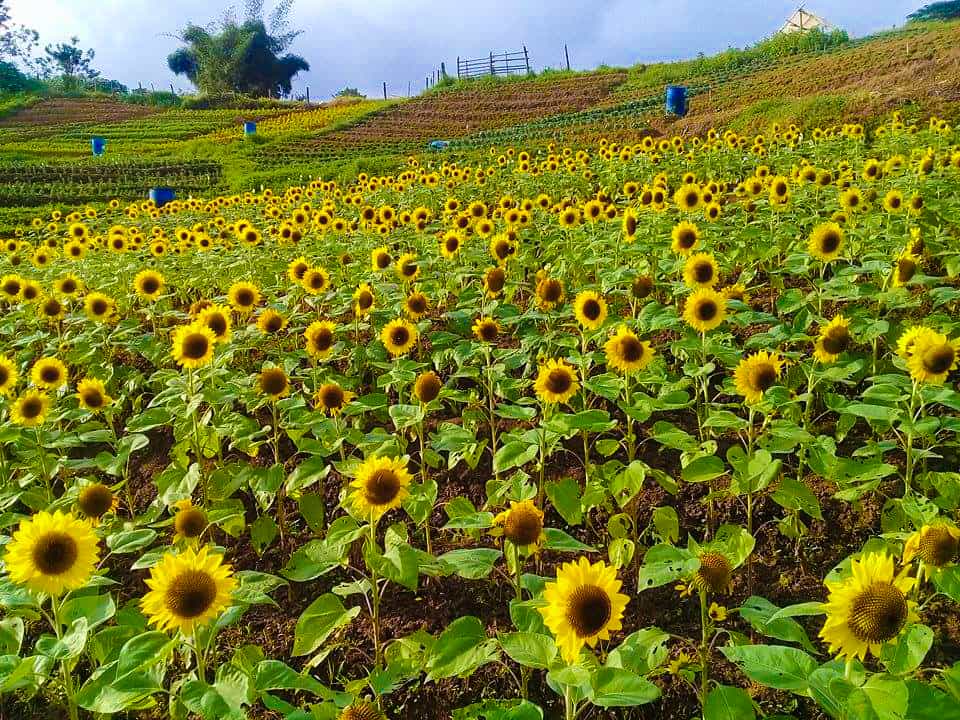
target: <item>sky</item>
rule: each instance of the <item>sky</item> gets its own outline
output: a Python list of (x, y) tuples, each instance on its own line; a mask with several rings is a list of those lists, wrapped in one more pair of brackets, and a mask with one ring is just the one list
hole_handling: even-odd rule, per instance
[[(304, 30), (291, 49), (306, 58), (312, 69), (295, 77), (294, 92), (301, 95), (309, 85), (311, 99), (327, 99), (343, 86), (357, 87), (371, 96), (381, 95), (384, 81), (391, 97), (421, 92), (426, 78), (444, 61), (448, 72), (455, 72), (457, 56), (475, 58), (527, 46), (533, 70), (563, 67), (566, 43), (573, 69), (687, 58), (748, 45), (774, 33), (797, 7), (798, 0), (618, 0), (558, 0), (540, 2), (499, 0), (439, 2), (435, 0), (296, 0), (291, 17), (293, 27)], [(97, 52), (94, 65), (105, 76), (135, 89), (141, 82), (145, 88), (193, 90), (187, 78), (174, 76), (166, 66), (166, 56), (179, 46), (171, 37), (189, 21), (203, 26), (221, 16), (232, 0), (8, 0), (13, 20), (39, 31), (42, 44), (66, 41), (74, 35)], [(903, 24), (906, 15), (926, 3), (922, 0), (815, 0), (804, 7), (856, 37)]]

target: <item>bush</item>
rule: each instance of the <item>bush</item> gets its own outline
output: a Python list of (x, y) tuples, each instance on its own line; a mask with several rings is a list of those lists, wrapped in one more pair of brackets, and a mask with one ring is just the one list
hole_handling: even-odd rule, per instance
[(187, 97), (182, 100), (182, 106), (187, 109), (201, 110), (206, 109), (227, 109), (250, 110), (294, 107), (298, 104), (292, 102), (263, 98), (257, 98), (235, 93), (226, 93), (213, 95), (201, 94)]
[(12, 63), (0, 61), (0, 91), (5, 92), (34, 92), (39, 91), (42, 87), (42, 83), (25, 75)]

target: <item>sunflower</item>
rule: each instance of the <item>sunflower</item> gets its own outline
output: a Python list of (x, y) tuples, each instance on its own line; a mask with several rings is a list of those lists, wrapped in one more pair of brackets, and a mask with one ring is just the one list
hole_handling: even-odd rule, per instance
[(304, 332), (304, 337), (306, 341), (306, 348), (308, 353), (312, 358), (319, 359), (325, 359), (331, 354), (335, 341), (335, 337), (334, 333), (336, 326), (333, 322), (324, 320), (311, 323)]
[(639, 300), (647, 297), (654, 291), (654, 283), (653, 278), (648, 275), (638, 275), (633, 280), (631, 284), (631, 293), (632, 297)]
[(492, 258), (498, 262), (501, 266), (506, 264), (516, 253), (516, 242), (507, 234), (499, 234), (492, 237), (488, 247)]
[(741, 360), (734, 373), (734, 381), (737, 392), (744, 397), (746, 403), (753, 404), (761, 401), (765, 391), (774, 385), (779, 380), (784, 362), (776, 353), (769, 353), (765, 351), (760, 351)]
[(213, 359), (216, 336), (205, 324), (196, 321), (188, 325), (183, 325), (176, 328), (173, 333), (171, 355), (182, 367), (190, 369), (201, 367), (209, 363)]
[(375, 297), (372, 287), (367, 283), (361, 283), (353, 293), (354, 306), (354, 313), (359, 317), (364, 317), (370, 313), (374, 306), (375, 302)]
[(894, 287), (902, 287), (911, 281), (914, 277), (919, 269), (920, 259), (908, 250), (904, 250), (897, 257), (894, 263), (892, 274), (892, 283)]
[(851, 561), (850, 575), (839, 582), (824, 582), (830, 594), (823, 608), (828, 616), (819, 635), (829, 646), (830, 652), (848, 658), (866, 659), (868, 654), (879, 657), (882, 647), (897, 638), (909, 622), (917, 621), (916, 604), (907, 597), (917, 580), (907, 575), (907, 567), (895, 576), (893, 559), (884, 553), (871, 553)]
[(472, 327), (473, 334), (479, 341), (489, 343), (495, 343), (501, 331), (501, 327), (497, 321), (488, 317), (482, 317), (477, 319)]
[(299, 284), (302, 280), (305, 274), (310, 267), (309, 264), (304, 256), (293, 259), (287, 266), (287, 276), (291, 282)]
[(674, 195), (674, 202), (679, 210), (687, 212), (691, 212), (697, 209), (701, 203), (702, 198), (701, 193), (701, 189), (698, 185), (691, 183), (687, 183), (678, 188)]
[(13, 423), (27, 427), (36, 427), (42, 424), (45, 420), (51, 404), (50, 398), (43, 392), (31, 389), (25, 392), (15, 400), (10, 409), (10, 418)]
[(38, 307), (38, 313), (41, 318), (47, 322), (54, 323), (60, 320), (64, 317), (66, 309), (64, 304), (61, 300), (54, 296), (46, 296)]
[(825, 263), (830, 262), (838, 257), (843, 249), (844, 237), (844, 232), (840, 225), (834, 222), (820, 224), (815, 227), (808, 240), (808, 250), (811, 255)]
[(8, 302), (17, 302), (21, 296), (24, 280), (20, 276), (11, 274), (0, 277), (0, 292)]
[(517, 547), (526, 549), (539, 545), (544, 538), (544, 514), (530, 499), (519, 502), (511, 501), (510, 508), (503, 511), (496, 516), (493, 521), (495, 529), (490, 533), (496, 536), (502, 535)]
[(415, 290), (408, 295), (404, 302), (404, 311), (410, 319), (415, 321), (424, 316), (429, 308), (429, 303), (427, 297), (421, 292)]
[(814, 358), (822, 363), (831, 363), (836, 361), (839, 357), (849, 346), (851, 342), (851, 336), (849, 332), (849, 321), (841, 315), (837, 315), (822, 329), (814, 347)]
[(223, 305), (210, 305), (205, 307), (197, 314), (195, 322), (206, 327), (212, 332), (217, 343), (226, 343), (230, 338), (232, 330), (232, 321), (230, 308)]
[(352, 392), (348, 391), (344, 389), (338, 384), (334, 382), (330, 382), (320, 386), (314, 396), (315, 407), (325, 414), (333, 416), (338, 416), (356, 395)]
[(689, 579), (690, 586), (702, 592), (710, 592), (716, 594), (722, 594), (729, 591), (732, 581), (733, 566), (729, 558), (722, 553), (715, 551), (704, 551), (699, 556), (700, 566)]
[(575, 227), (580, 224), (581, 218), (580, 211), (574, 207), (567, 207), (560, 212), (558, 219), (559, 223), (562, 228), (569, 229)]
[(405, 354), (413, 347), (417, 340), (418, 334), (416, 326), (404, 319), (395, 319), (386, 324), (379, 335), (381, 340), (391, 356), (396, 357)]
[(535, 293), (538, 307), (543, 310), (550, 310), (558, 306), (563, 303), (565, 296), (564, 286), (561, 280), (544, 276), (538, 280)]
[(59, 294), (69, 297), (73, 297), (82, 290), (82, 283), (75, 275), (69, 273), (54, 281), (54, 290)]
[(371, 703), (364, 701), (357, 701), (344, 709), (338, 716), (337, 720), (386, 720), (386, 716)]
[(943, 383), (950, 372), (957, 367), (960, 348), (960, 340), (950, 340), (944, 335), (937, 333), (932, 333), (921, 338), (914, 342), (913, 349), (907, 362), (912, 378), (917, 381), (939, 385)]
[(600, 327), (607, 318), (607, 304), (603, 296), (593, 291), (582, 291), (576, 297), (574, 303), (574, 311), (576, 319), (584, 329), (594, 330)]
[(0, 395), (7, 395), (11, 394), (15, 386), (19, 376), (18, 370), (16, 364), (5, 355), (0, 354)]
[(557, 580), (546, 584), (543, 596), (548, 605), (538, 609), (555, 638), (564, 660), (571, 664), (576, 662), (584, 645), (594, 648), (599, 640), (609, 640), (611, 632), (622, 630), (622, 617), (629, 598), (620, 592), (621, 583), (616, 576), (616, 568), (607, 566), (603, 561), (592, 564), (582, 556), (578, 561), (564, 563), (557, 572)]
[(231, 604), (231, 596), (237, 584), (232, 574), (231, 565), (223, 563), (221, 555), (211, 552), (207, 546), (196, 550), (189, 548), (178, 554), (167, 552), (151, 570), (151, 577), (145, 581), (150, 591), (141, 599), (141, 608), (150, 623), (162, 630), (178, 630), (187, 636), (193, 635), (198, 627), (204, 626), (221, 614)]
[(356, 512), (360, 515), (374, 522), (389, 510), (399, 507), (409, 494), (408, 490), (412, 477), (408, 471), (406, 460), (372, 456), (364, 460), (358, 469), (355, 479), (350, 484), (352, 490), (349, 500)]
[(438, 375), (433, 371), (428, 371), (418, 375), (415, 381), (413, 392), (418, 401), (425, 405), (435, 400), (444, 386)]
[(100, 483), (92, 483), (83, 487), (78, 494), (77, 506), (80, 511), (94, 526), (98, 525), (104, 516), (110, 513), (115, 513), (119, 506), (119, 499), (108, 486)]
[(160, 295), (165, 283), (163, 276), (159, 272), (147, 269), (139, 272), (134, 278), (133, 283), (133, 287), (135, 291), (141, 298), (151, 301), (156, 300)]
[(708, 253), (698, 253), (689, 256), (684, 265), (683, 274), (686, 284), (692, 288), (701, 287), (707, 287), (712, 288), (719, 281), (719, 272), (717, 264), (713, 256)]
[(301, 281), (301, 285), (310, 295), (318, 295), (324, 292), (330, 288), (330, 281), (329, 274), (324, 268), (310, 268), (305, 272)]
[(904, 208), (904, 197), (902, 192), (896, 189), (891, 189), (884, 197), (883, 205), (885, 210), (890, 213), (895, 214), (902, 212)]
[(493, 298), (499, 296), (502, 292), (505, 286), (506, 274), (504, 268), (499, 266), (495, 266), (486, 271), (483, 278), (483, 286), (487, 297)]
[(647, 367), (655, 354), (648, 341), (641, 341), (635, 333), (628, 329), (625, 325), (621, 325), (618, 329), (605, 344), (604, 348), (607, 365), (626, 374), (632, 374)]
[(205, 511), (198, 507), (194, 506), (190, 498), (185, 498), (174, 503), (175, 512), (174, 519), (174, 542), (186, 541), (195, 542), (200, 538), (209, 525), (209, 520)]
[(371, 255), (371, 262), (372, 270), (376, 272), (385, 270), (391, 265), (392, 259), (385, 245), (372, 250)]
[(116, 304), (113, 298), (99, 292), (92, 292), (84, 298), (84, 310), (86, 314), (91, 320), (103, 322), (110, 322), (116, 317)]
[(579, 383), (573, 368), (561, 359), (551, 359), (540, 366), (534, 385), (535, 392), (540, 400), (545, 404), (560, 403), (565, 403), (576, 394), (579, 389)]
[(903, 359), (909, 361), (914, 352), (916, 347), (925, 343), (932, 338), (936, 338), (937, 334), (934, 330), (923, 326), (909, 326), (901, 335), (897, 343), (897, 352)]
[(420, 276), (420, 267), (415, 253), (405, 253), (398, 258), (396, 265), (396, 271), (398, 276), (405, 282), (413, 282)]
[(90, 523), (58, 510), (53, 513), (42, 511), (29, 518), (22, 520), (7, 546), (4, 561), (10, 580), (33, 591), (59, 597), (63, 592), (83, 587), (89, 580), (99, 560), (98, 540)]
[(228, 300), (235, 311), (241, 314), (249, 314), (253, 309), (261, 300), (261, 294), (259, 288), (255, 285), (248, 282), (240, 281), (232, 284), (228, 290)]
[(698, 227), (693, 223), (684, 221), (677, 224), (673, 229), (671, 233), (671, 248), (674, 253), (681, 255), (689, 255), (696, 249), (699, 243), (700, 235)]
[(288, 377), (282, 368), (275, 367), (265, 369), (258, 374), (257, 381), (257, 389), (260, 394), (265, 396), (271, 400), (276, 401), (289, 394), (290, 390), (290, 385)]
[(451, 230), (444, 234), (440, 242), (440, 249), (441, 253), (445, 258), (452, 259), (458, 255), (464, 243), (464, 237), (459, 231)]
[(902, 558), (904, 565), (912, 562), (915, 558), (922, 562), (924, 568), (940, 568), (955, 562), (960, 554), (960, 529), (941, 521), (931, 525), (923, 525), (921, 529), (911, 535), (905, 543)]
[(95, 414), (100, 412), (114, 401), (107, 393), (104, 383), (99, 379), (87, 377), (80, 381), (77, 386), (77, 392), (76, 394), (80, 407)]
[(66, 384), (68, 376), (68, 372), (66, 367), (58, 358), (39, 358), (31, 368), (31, 380), (36, 386), (46, 390), (55, 390)]
[(685, 304), (683, 316), (685, 321), (698, 332), (705, 333), (719, 326), (726, 317), (726, 298), (721, 294), (709, 288), (700, 288), (692, 292), (688, 297)]
[(282, 314), (271, 308), (267, 308), (260, 313), (257, 319), (257, 326), (261, 333), (268, 335), (276, 334), (282, 331), (287, 325), (287, 319)]

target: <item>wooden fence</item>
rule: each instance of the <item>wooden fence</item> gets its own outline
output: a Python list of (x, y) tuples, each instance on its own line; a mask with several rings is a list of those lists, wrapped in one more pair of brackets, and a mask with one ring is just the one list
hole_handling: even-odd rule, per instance
[(505, 52), (498, 54), (491, 52), (488, 57), (475, 59), (467, 59), (457, 58), (457, 78), (467, 78), (491, 75), (505, 75), (517, 73), (530, 73), (529, 57), (525, 45), (521, 51)]

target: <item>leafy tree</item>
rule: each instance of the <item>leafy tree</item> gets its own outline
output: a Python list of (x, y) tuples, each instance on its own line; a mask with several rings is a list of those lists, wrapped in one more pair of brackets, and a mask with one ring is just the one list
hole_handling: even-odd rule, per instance
[(353, 87), (345, 87), (337, 92), (334, 96), (336, 98), (365, 98), (366, 96), (361, 93), (357, 88)]
[(20, 61), (27, 65), (31, 63), (32, 55), (40, 37), (36, 31), (12, 22), (10, 16), (8, 0), (0, 0), (0, 60), (8, 62)]
[(917, 22), (920, 21), (927, 21), (946, 20), (960, 18), (960, 0), (946, 0), (939, 2), (935, 2), (921, 8), (908, 16), (908, 20)]
[(38, 65), (42, 75), (47, 79), (60, 76), (69, 81), (94, 79), (99, 76), (99, 72), (93, 69), (91, 64), (95, 56), (94, 50), (90, 49), (83, 50), (79, 45), (79, 37), (73, 36), (69, 43), (60, 43), (56, 45), (47, 45), (44, 50), (45, 56), (38, 59)]
[(204, 27), (190, 23), (176, 38), (186, 45), (168, 56), (168, 66), (176, 74), (185, 76), (201, 91), (208, 94), (235, 92), (258, 96), (273, 95), (290, 95), (293, 76), (309, 69), (309, 65), (300, 55), (284, 54), (301, 31), (290, 31), (288, 19), (293, 0), (283, 0), (264, 21), (263, 0), (248, 0), (244, 20), (239, 22), (232, 12), (226, 13), (220, 22)]

